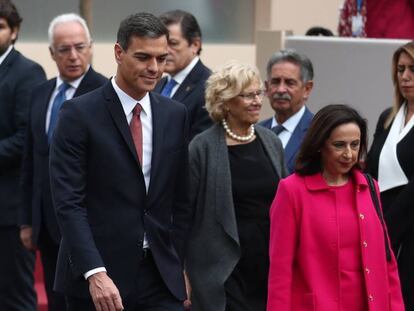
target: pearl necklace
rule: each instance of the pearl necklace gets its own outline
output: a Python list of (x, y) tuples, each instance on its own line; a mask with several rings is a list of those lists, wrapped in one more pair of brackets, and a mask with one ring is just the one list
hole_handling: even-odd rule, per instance
[(251, 140), (255, 134), (254, 124), (251, 125), (249, 130), (249, 134), (245, 136), (242, 136), (238, 135), (231, 131), (225, 119), (222, 119), (222, 124), (228, 136), (235, 140), (242, 142), (246, 142)]

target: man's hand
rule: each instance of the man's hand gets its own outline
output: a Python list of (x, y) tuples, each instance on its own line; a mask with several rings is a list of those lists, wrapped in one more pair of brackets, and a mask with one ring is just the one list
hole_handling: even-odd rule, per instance
[(20, 231), (20, 239), (23, 245), (26, 249), (30, 251), (34, 250), (34, 246), (32, 242), (32, 227), (27, 225), (23, 225), (25, 226), (21, 226)]
[(187, 275), (186, 271), (184, 269), (184, 276), (186, 291), (187, 294), (187, 298), (184, 302), (184, 309), (187, 310), (191, 310), (192, 303), (191, 302), (191, 296), (192, 290), (190, 282)]
[(120, 296), (119, 292), (117, 288), (113, 282), (108, 276), (106, 272), (99, 272), (92, 275), (88, 278), (89, 284), (89, 290), (96, 309), (98, 311), (121, 311), (124, 309), (122, 304), (122, 300)]

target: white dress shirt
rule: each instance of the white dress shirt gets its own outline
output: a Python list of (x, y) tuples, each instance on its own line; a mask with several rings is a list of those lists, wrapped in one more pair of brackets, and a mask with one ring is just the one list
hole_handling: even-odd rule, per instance
[(174, 97), (173, 96), (176, 92), (185, 79), (195, 66), (199, 60), (199, 58), (197, 55), (185, 68), (180, 71), (175, 75), (171, 77), (170, 75), (166, 75), (168, 76), (168, 81), (172, 78), (178, 83), (173, 87), (170, 98), (171, 97)]
[[(147, 193), (149, 188), (151, 170), (152, 148), (152, 113), (149, 94), (148, 92), (142, 99), (138, 100), (131, 97), (122, 90), (115, 82), (115, 76), (111, 80), (112, 85), (121, 103), (128, 124), (130, 124), (133, 116), (133, 110), (137, 103), (141, 104), (142, 110), (140, 116), (142, 126), (143, 144), (143, 154), (142, 165), (141, 165)], [(88, 271), (84, 275), (85, 279), (94, 274), (100, 272), (106, 272), (105, 267), (99, 267)], [(149, 244), (144, 232), (143, 248), (149, 248)]]
[[(47, 135), (50, 123), (51, 114), (53, 103), (59, 91), (59, 88), (64, 82), (60, 76), (59, 75), (56, 79), (56, 85), (54, 91), (53, 91), (49, 101), (48, 108), (46, 114), (45, 129)], [(66, 90), (65, 94), (66, 100), (72, 99), (76, 91), (85, 75), (85, 74), (75, 80), (70, 82), (65, 82), (71, 86)]]
[[(281, 132), (278, 136), (282, 142), (283, 148), (285, 148), (289, 141), (296, 127), (300, 121), (305, 112), (305, 107), (304, 105), (301, 109), (285, 121), (282, 125), (285, 129), (285, 130)], [(272, 123), (271, 128), (272, 128), (278, 125), (278, 124), (275, 117), (272, 118)]]

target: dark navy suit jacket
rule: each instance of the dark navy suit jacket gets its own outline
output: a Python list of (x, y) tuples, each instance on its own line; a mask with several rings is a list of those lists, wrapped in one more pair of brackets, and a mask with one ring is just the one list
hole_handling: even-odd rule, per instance
[(147, 194), (144, 178), (127, 120), (120, 101), (110, 81), (102, 87), (94, 91), (66, 102), (63, 107), (55, 130), (50, 153), (51, 181), (52, 196), (62, 234), (62, 239), (58, 261), (55, 289), (68, 295), (84, 297), (89, 296), (88, 283), (82, 274), (97, 267), (105, 267), (123, 297), (129, 293), (139, 276), (139, 262), (143, 255), (142, 246), (145, 232), (157, 267), (165, 283), (174, 296), (181, 300), (186, 297), (183, 275), (184, 242), (191, 222), (192, 214), (188, 201), (188, 128), (186, 108), (182, 104), (154, 93), (150, 93), (153, 128), (151, 171), (149, 188)]
[[(177, 90), (171, 99), (173, 99), (182, 103), (187, 107), (190, 130), (190, 140), (197, 134), (212, 126), (212, 122), (205, 108), (205, 83), (212, 72), (199, 60), (195, 66), (187, 76)], [(155, 92), (160, 93), (167, 82), (167, 77), (163, 77), (159, 82), (154, 89)]]
[(19, 212), (21, 209), (20, 172), (21, 162), (31, 94), (34, 87), (38, 84), (46, 80), (45, 73), (40, 65), (26, 58), (17, 51), (13, 49), (0, 66), (0, 203), (0, 226), (17, 225), (20, 217)]
[[(296, 156), (299, 150), (300, 146), (309, 127), (314, 115), (306, 106), (305, 108), (305, 112), (299, 122), (291, 136), (284, 150), (285, 160), (289, 173), (293, 173), (295, 169), (295, 164)], [(258, 124), (270, 129), (272, 124), (272, 118), (270, 118), (259, 122), (261, 123)]]
[[(22, 183), (24, 203), (21, 224), (32, 225), (32, 239), (34, 244), (37, 245), (40, 228), (44, 225), (47, 229), (49, 234), (57, 245), (60, 241), (60, 235), (52, 202), (50, 193), (49, 160), (49, 145), (45, 127), (46, 121), (46, 114), (52, 93), (56, 86), (56, 78), (53, 78), (38, 86), (33, 93), (31, 101), (31, 106), (24, 153), (22, 171)], [(107, 81), (107, 78), (96, 72), (90, 67), (75, 92), (74, 97), (79, 96), (99, 87)]]

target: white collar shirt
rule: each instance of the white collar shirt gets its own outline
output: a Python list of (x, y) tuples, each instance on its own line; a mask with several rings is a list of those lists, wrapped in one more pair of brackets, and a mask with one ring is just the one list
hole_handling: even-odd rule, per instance
[(115, 76), (111, 80), (112, 85), (121, 103), (128, 125), (131, 122), (133, 114), (133, 110), (137, 103), (141, 104), (142, 110), (140, 117), (142, 126), (143, 142), (143, 149), (142, 170), (144, 177), (146, 189), (148, 193), (148, 191), (150, 180), (151, 165), (152, 153), (152, 131), (153, 133), (152, 124), (152, 112), (149, 94), (148, 91), (145, 96), (139, 100), (134, 99), (126, 93), (117, 85), (115, 81)]
[(173, 88), (171, 93), (171, 97), (175, 94), (178, 89), (188, 75), (196, 65), (199, 60), (199, 58), (197, 55), (187, 66), (175, 75), (171, 77), (172, 76), (168, 75), (168, 82), (172, 77), (177, 83)]
[[(49, 101), (48, 108), (46, 114), (46, 119), (45, 128), (47, 134), (49, 128), (50, 122), (51, 114), (53, 103), (59, 91), (59, 87), (64, 83), (65, 83), (63, 80), (59, 75), (56, 79), (56, 84)], [(84, 75), (75, 80), (70, 82), (65, 82), (71, 86), (66, 90), (65, 94), (66, 100), (69, 100), (73, 98), (75, 93), (84, 77), (87, 71), (86, 71)]]
[[(305, 112), (305, 107), (304, 105), (301, 109), (285, 121), (282, 125), (282, 126), (286, 129), (281, 132), (280, 132), (278, 136), (282, 142), (283, 148), (285, 148), (289, 141), (295, 129), (299, 123)], [(272, 123), (271, 128), (272, 128), (278, 125), (278, 124), (275, 117), (272, 118)]]

